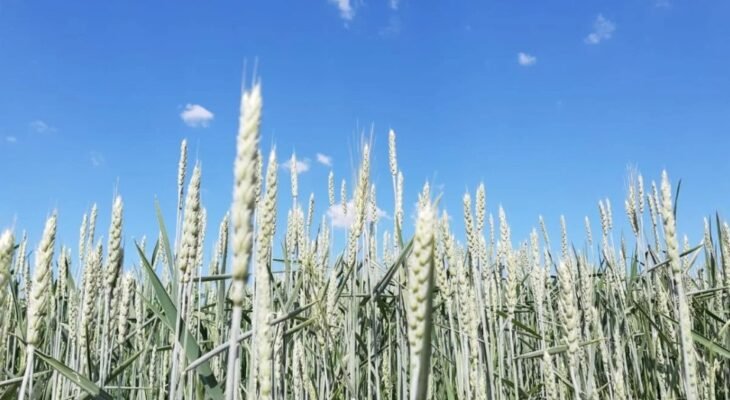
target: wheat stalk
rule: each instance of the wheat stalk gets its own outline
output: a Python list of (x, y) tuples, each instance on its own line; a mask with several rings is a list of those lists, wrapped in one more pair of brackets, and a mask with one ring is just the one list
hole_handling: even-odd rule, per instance
[[(57, 217), (55, 211), (46, 222), (41, 241), (36, 251), (35, 262), (33, 274), (33, 283), (31, 287), (31, 296), (28, 300), (26, 340), (27, 345), (26, 350), (27, 357), (25, 374), (18, 398), (24, 399), (27, 386), (33, 374), (33, 362), (35, 349), (42, 343), (42, 325), (47, 314), (51, 281), (51, 271), (55, 241)], [(28, 393), (32, 395), (32, 382), (30, 382), (31, 388)]]
[(432, 302), (434, 258), (434, 246), (435, 214), (431, 204), (427, 204), (419, 208), (413, 250), (408, 260), (408, 310), (406, 314), (408, 322), (408, 338), (410, 353), (410, 375), (411, 379), (410, 392), (412, 400), (421, 400), (426, 398), (428, 387), (428, 379), (430, 370), (431, 354)]
[(662, 194), (661, 213), (664, 225), (664, 230), (667, 247), (667, 254), (674, 290), (676, 296), (679, 325), (680, 355), (682, 359), (682, 380), (687, 400), (697, 400), (697, 390), (694, 343), (691, 332), (692, 324), (688, 302), (685, 292), (683, 274), (680, 261), (676, 231), (676, 225), (672, 203), (671, 188), (667, 172), (663, 171), (662, 175), (661, 190)]
[(255, 171), (257, 160), (262, 101), (260, 84), (256, 82), (250, 91), (244, 92), (241, 103), (241, 111), (237, 141), (237, 152), (234, 167), (234, 195), (232, 207), (233, 231), (233, 249), (232, 282), (229, 297), (233, 304), (233, 313), (230, 325), (228, 368), (226, 392), (226, 399), (232, 400), (236, 397), (235, 393), (238, 383), (236, 378), (237, 342), (244, 296), (245, 285), (248, 277), (249, 265), (253, 240), (253, 216), (255, 204), (255, 189), (256, 184)]

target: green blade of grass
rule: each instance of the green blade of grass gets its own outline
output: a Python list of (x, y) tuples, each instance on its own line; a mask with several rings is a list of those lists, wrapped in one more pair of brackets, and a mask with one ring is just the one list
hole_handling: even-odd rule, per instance
[(730, 351), (719, 344), (710, 340), (696, 331), (692, 331), (692, 336), (695, 341), (703, 346), (715, 354), (723, 357), (730, 360)]
[(195, 282), (207, 282), (222, 281), (226, 280), (231, 279), (232, 275), (230, 274), (221, 274), (217, 275), (213, 275), (191, 278)]
[(38, 357), (84, 391), (95, 399), (108, 400), (113, 400), (113, 397), (108, 393), (103, 390), (85, 376), (78, 373), (59, 361), (37, 350), (34, 352)]
[[(730, 359), (730, 350), (726, 349), (721, 345), (713, 341), (694, 330), (691, 333), (694, 341), (700, 344), (715, 354), (726, 358)], [(674, 323), (674, 324), (679, 325), (678, 321), (674, 319), (667, 316), (663, 316), (668, 320)]]
[[(144, 268), (148, 275), (158, 301), (162, 307), (164, 317), (163, 321), (168, 328), (174, 332), (178, 317), (177, 309), (147, 260), (143, 252), (137, 243), (135, 243)], [(209, 363), (206, 362), (199, 365), (196, 370), (202, 383), (205, 387), (206, 399), (213, 399), (218, 400), (223, 399), (223, 392), (214, 375)], [(202, 353), (201, 349), (194, 337), (186, 328), (181, 334), (185, 336), (184, 338), (175, 338), (181, 343), (188, 360), (194, 360), (199, 358)]]
[[(172, 290), (173, 293), (177, 293), (178, 287), (178, 277), (176, 268), (174, 268), (174, 259), (169, 240), (161, 209), (157, 200), (156, 199), (155, 204), (156, 213), (162, 239), (162, 247), (166, 254), (167, 264), (171, 278)], [(144, 255), (142, 251), (139, 252)]]
[[(551, 355), (558, 354), (567, 351), (568, 347), (567, 345), (559, 345), (546, 349), (542, 349), (535, 351), (519, 355), (514, 358), (517, 359), (526, 359), (539, 357), (543, 355), (547, 351)], [(581, 342), (580, 347), (591, 345), (599, 342), (604, 339), (594, 339), (589, 341)]]

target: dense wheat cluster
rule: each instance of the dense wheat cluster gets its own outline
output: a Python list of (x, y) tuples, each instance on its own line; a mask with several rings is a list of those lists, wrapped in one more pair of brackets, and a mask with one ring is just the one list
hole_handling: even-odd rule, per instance
[[(314, 194), (301, 198), (295, 170), (291, 175), (291, 192), (280, 188), (276, 149), (261, 150), (262, 87), (256, 83), (242, 98), (230, 213), (209, 217), (199, 194), (205, 174), (200, 164), (188, 166), (186, 141), (182, 143), (177, 185), (177, 220), (168, 226), (157, 209), (159, 228), (137, 243), (125, 234), (122, 196), (110, 203), (111, 223), (108, 233), (96, 230), (97, 206), (82, 217), (78, 243), (57, 243), (56, 227), (74, 223), (52, 212), (37, 246), (15, 227), (0, 234), (0, 399), (304, 399), (730, 399), (730, 227), (718, 217), (704, 221), (704, 237), (694, 243), (680, 236), (676, 222), (676, 190), (666, 173), (646, 186), (641, 175), (632, 176), (624, 204), (628, 232), (614, 231), (614, 210), (609, 200), (599, 201), (596, 230), (586, 216), (584, 237), (569, 233), (561, 218), (561, 236), (551, 242), (543, 218), (525, 241), (513, 241), (507, 212), (501, 208), (491, 213), (484, 184), (463, 196), (463, 205), (449, 215), (427, 183), (419, 195), (413, 228), (403, 207), (404, 175), (396, 159), (396, 132), (388, 133), (391, 187), (378, 187), (381, 198), (392, 193), (387, 219), (382, 218), (370, 177), (371, 148), (364, 144), (353, 183), (341, 180), (338, 202), (333, 171), (325, 184), (329, 194), (320, 204), (345, 213), (351, 222), (346, 230), (334, 230), (330, 219), (317, 217)], [(217, 238), (204, 237), (208, 222), (219, 226)], [(450, 228), (455, 219), (463, 220), (464, 231)]]

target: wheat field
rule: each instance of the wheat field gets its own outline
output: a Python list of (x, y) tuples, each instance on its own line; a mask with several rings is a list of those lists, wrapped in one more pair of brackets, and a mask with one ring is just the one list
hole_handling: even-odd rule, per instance
[[(397, 162), (396, 135), (390, 130), (388, 159), (393, 186), (376, 188), (393, 196), (392, 219), (380, 218), (370, 174), (370, 147), (363, 144), (355, 180), (337, 186), (332, 172), (327, 183), (328, 197), (317, 201), (353, 214), (347, 231), (335, 231), (326, 217), (315, 215), (314, 196), (301, 197), (295, 172), (289, 182), (279, 182), (276, 150), (261, 150), (262, 91), (257, 82), (243, 93), (233, 172), (232, 201), (228, 215), (208, 216), (199, 191), (206, 175), (199, 164), (188, 165), (187, 143), (183, 141), (178, 169), (176, 221), (165, 221), (157, 208), (159, 229), (138, 242), (125, 241), (123, 196), (113, 200), (108, 233), (96, 226), (97, 206), (81, 217), (78, 243), (57, 243), (56, 226), (79, 223), (49, 215), (40, 242), (30, 244), (21, 229), (8, 229), (0, 232), (0, 399), (389, 399), (730, 399), (730, 227), (718, 217), (704, 220), (704, 236), (694, 241), (679, 237), (675, 219), (677, 190), (665, 171), (652, 183), (634, 174), (619, 216), (608, 199), (598, 202), (600, 221), (585, 220), (585, 233), (569, 235), (563, 218), (560, 237), (550, 238), (542, 218), (527, 239), (513, 240), (505, 210), (488, 208), (484, 184), (463, 196), (463, 209), (445, 210), (427, 183), (419, 195), (414, 225), (407, 228), (403, 200), (404, 174)], [(207, 225), (219, 222), (218, 238), (203, 237)], [(626, 217), (630, 231), (614, 231), (614, 219)], [(464, 231), (453, 231), (449, 226), (454, 219), (463, 219)], [(289, 204), (287, 215), (277, 214), (281, 204)], [(285, 231), (276, 232), (278, 220), (285, 221)]]

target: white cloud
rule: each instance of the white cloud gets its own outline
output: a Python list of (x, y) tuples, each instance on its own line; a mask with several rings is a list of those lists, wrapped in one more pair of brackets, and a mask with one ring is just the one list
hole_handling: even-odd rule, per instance
[[(300, 174), (306, 172), (310, 169), (310, 164), (309, 160), (305, 159), (306, 160), (297, 160), (296, 163), (296, 170), (297, 174)], [(291, 159), (290, 159), (280, 165), (281, 167), (282, 168), (291, 172)]]
[(91, 151), (90, 154), (90, 161), (93, 167), (98, 167), (104, 164), (105, 160), (104, 156), (100, 153), (96, 151)]
[(346, 205), (347, 211), (346, 214), (342, 204), (335, 204), (329, 207), (327, 211), (327, 215), (331, 220), (333, 227), (340, 228), (348, 228), (352, 223), (354, 219), (353, 217), (354, 213), (354, 205), (353, 201), (349, 201)]
[(614, 23), (599, 14), (596, 19), (593, 26), (593, 31), (584, 39), (585, 43), (589, 44), (594, 45), (598, 44), (603, 41), (611, 38), (616, 28)]
[(18, 143), (17, 142), (17, 138), (14, 136), (6, 136), (5, 139), (6, 142), (12, 144)]
[(351, 21), (354, 17), (355, 13), (350, 0), (327, 0), (331, 3), (336, 5), (340, 12), (340, 17), (346, 21)]
[(529, 54), (523, 52), (519, 52), (517, 58), (518, 64), (526, 67), (534, 65), (537, 61), (536, 57)]
[(331, 167), (332, 165), (332, 157), (321, 153), (317, 153), (316, 156), (317, 162), (325, 166)]
[[(351, 200), (346, 203), (347, 212), (345, 212), (341, 203), (335, 204), (329, 207), (326, 214), (331, 220), (333, 227), (337, 228), (348, 229), (354, 220), (355, 212), (354, 200)], [(387, 218), (387, 214), (379, 208), (377, 208), (377, 218)], [(371, 215), (366, 215), (366, 221), (372, 221), (373, 219)]]
[(214, 114), (210, 111), (202, 106), (197, 104), (187, 104), (182, 112), (181, 112), (180, 116), (185, 124), (191, 127), (207, 127), (214, 118)]
[(55, 132), (55, 128), (54, 128), (50, 126), (45, 122), (41, 120), (36, 120), (29, 123), (29, 127), (33, 132), (41, 134), (46, 133), (51, 133)]

